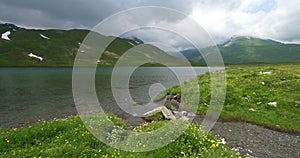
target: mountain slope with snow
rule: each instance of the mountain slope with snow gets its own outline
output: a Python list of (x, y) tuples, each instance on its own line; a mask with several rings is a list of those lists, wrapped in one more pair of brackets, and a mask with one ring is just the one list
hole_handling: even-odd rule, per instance
[[(253, 37), (245, 36), (235, 36), (226, 42), (217, 46), (223, 58), (225, 64), (233, 64), (256, 63), (279, 63), (296, 62), (300, 61), (300, 44), (287, 44), (268, 39), (262, 39)], [(205, 63), (204, 59), (202, 55), (205, 56), (209, 58), (213, 58), (213, 54), (211, 48), (207, 48), (202, 50), (201, 56), (198, 51), (192, 50), (187, 50), (181, 53), (189, 59), (193, 61)]]
[(7, 31), (1, 35), (1, 38), (5, 40), (10, 40), (9, 35), (12, 33), (9, 31)]
[[(86, 54), (88, 57), (88, 52), (96, 50), (97, 46), (94, 47), (81, 43), (89, 32), (89, 30), (80, 30), (76, 29), (72, 30), (37, 30), (20, 28), (12, 24), (0, 24), (0, 33), (8, 36), (8, 32), (10, 32), (9, 39), (11, 40), (4, 39), (0, 40), (0, 66), (73, 66), (74, 61), (77, 53)], [(100, 65), (113, 66), (124, 53), (131, 48), (138, 46), (140, 43), (134, 40), (118, 38), (115, 38), (113, 42), (111, 42), (103, 53), (100, 59), (95, 59), (94, 62)], [(142, 54), (151, 61), (152, 56), (146, 53), (156, 51), (158, 52), (165, 53), (164, 52), (154, 46), (148, 45)], [(176, 64), (183, 60), (166, 54), (162, 56), (168, 61), (175, 61)], [(115, 37), (110, 37), (97, 34), (95, 36), (95, 40), (102, 41), (110, 40)], [(140, 55), (142, 53), (136, 52)]]

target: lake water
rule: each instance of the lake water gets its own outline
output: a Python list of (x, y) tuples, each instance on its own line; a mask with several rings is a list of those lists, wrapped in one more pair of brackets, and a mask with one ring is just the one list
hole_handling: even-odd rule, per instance
[[(0, 68), (0, 128), (20, 126), (40, 120), (47, 120), (55, 118), (59, 118), (77, 114), (72, 93), (72, 68)], [(155, 83), (160, 83), (167, 88), (180, 83), (176, 76), (170, 69), (162, 67), (143, 67), (137, 69), (131, 76), (129, 82), (130, 93), (135, 102), (143, 104), (150, 101), (149, 91), (150, 86)], [(112, 68), (98, 68), (95, 76), (96, 78), (95, 83), (97, 95), (102, 107), (106, 112), (113, 113), (125, 119), (130, 119), (137, 120), (140, 118), (135, 118), (119, 109), (112, 94), (111, 85), (111, 76)], [(177, 67), (176, 70), (186, 80), (192, 77), (184, 67)], [(208, 69), (203, 67), (193, 68), (197, 74), (202, 74), (208, 71)], [(215, 68), (216, 70), (221, 68)]]

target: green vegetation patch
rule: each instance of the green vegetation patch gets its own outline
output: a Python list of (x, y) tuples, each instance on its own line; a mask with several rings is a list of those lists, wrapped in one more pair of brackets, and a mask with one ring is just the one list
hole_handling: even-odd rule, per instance
[[(144, 60), (149, 61), (143, 66), (161, 66), (152, 59), (164, 61), (163, 63), (175, 66), (189, 65), (190, 64), (185, 64), (183, 59), (169, 55), (162, 50), (152, 45), (149, 45), (137, 42), (133, 40), (109, 36), (105, 36), (88, 30), (81, 30), (77, 29), (69, 30), (45, 30), (25, 29), (14, 26), (16, 30), (5, 25), (0, 25), (0, 33), (3, 33), (7, 31), (11, 31), (10, 40), (4, 40), (0, 39), (0, 67), (69, 67), (73, 66), (76, 57), (79, 53), (84, 60), (84, 64), (91, 65), (91, 63), (101, 66), (114, 66), (117, 61), (130, 49), (140, 45), (145, 45), (138, 50), (133, 49), (131, 55), (126, 57), (130, 57), (127, 62), (127, 66), (139, 64), (139, 61)], [(27, 57), (31, 53), (32, 53), (43, 58), (43, 60)], [(91, 58), (93, 55), (103, 53), (99, 59), (100, 60)], [(106, 42), (111, 42), (102, 53), (99, 49), (107, 44)], [(42, 38), (42, 35), (48, 37), (49, 39)], [(198, 63), (192, 63), (196, 65)], [(184, 64), (177, 64), (182, 63)]]
[[(88, 131), (79, 117), (70, 117), (66, 119), (57, 120), (50, 122), (44, 122), (22, 128), (8, 129), (0, 130), (0, 157), (173, 157), (237, 157), (241, 156), (228, 148), (221, 139), (214, 138), (210, 133), (206, 133), (200, 126), (193, 124), (187, 125), (187, 128), (180, 137), (173, 141), (168, 145), (153, 151), (145, 152), (128, 152), (116, 149), (101, 142)], [(135, 133), (144, 132), (150, 132), (159, 129), (169, 123), (169, 121), (159, 121), (161, 122), (144, 123), (134, 129)], [(126, 125), (119, 119), (111, 115), (105, 116), (105, 117), (121, 129), (127, 129)], [(111, 135), (117, 135), (121, 133), (111, 131)], [(145, 147), (145, 144), (137, 144), (137, 146)], [(204, 136), (200, 138), (199, 134), (204, 134)], [(174, 122), (175, 124), (184, 122)], [(93, 116), (91, 117), (100, 118), (97, 116)], [(112, 139), (119, 137), (115, 136)], [(146, 137), (140, 139), (147, 139)]]
[[(240, 121), (253, 123), (281, 131), (294, 132), (300, 132), (300, 97), (299, 93), (300, 87), (300, 74), (299, 63), (292, 64), (260, 65), (229, 66), (226, 70), (226, 76), (227, 84), (225, 104), (221, 113), (221, 119), (231, 121)], [(210, 75), (207, 73), (197, 77), (200, 88), (200, 102), (198, 108), (198, 114), (205, 114), (209, 106), (211, 94), (210, 95), (211, 88)], [(179, 85), (167, 90), (171, 94), (177, 93), (180, 98), (181, 93)], [(194, 86), (189, 83), (191, 82), (185, 82), (183, 86)]]

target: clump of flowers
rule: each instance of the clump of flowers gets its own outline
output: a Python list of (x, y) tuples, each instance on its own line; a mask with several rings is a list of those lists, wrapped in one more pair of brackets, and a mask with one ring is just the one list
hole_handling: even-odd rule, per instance
[(115, 126), (114, 124), (113, 128), (109, 134), (108, 132), (108, 137), (106, 139), (108, 143), (108, 145), (112, 145), (120, 141), (124, 138), (125, 134), (125, 130), (121, 127), (119, 126)]
[[(171, 155), (177, 155), (174, 157), (200, 157), (211, 156), (210, 154), (214, 153), (216, 151), (227, 151), (223, 153), (217, 153), (220, 154), (225, 157), (227, 156), (229, 157), (236, 154), (235, 152), (230, 150), (225, 144), (226, 144), (226, 142), (224, 138), (214, 138), (211, 133), (207, 132), (198, 125), (194, 124), (189, 124), (186, 129), (182, 134), (181, 136), (174, 140), (169, 145), (159, 150), (163, 150), (166, 151)], [(134, 131), (141, 132), (147, 132), (152, 131), (163, 126), (167, 123), (169, 122), (165, 121), (157, 121), (159, 122), (144, 123), (134, 129)]]

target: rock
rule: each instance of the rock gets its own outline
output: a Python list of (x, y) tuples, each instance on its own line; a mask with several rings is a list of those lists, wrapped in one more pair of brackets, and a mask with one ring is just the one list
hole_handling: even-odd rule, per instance
[(178, 118), (181, 120), (189, 121), (189, 118), (185, 116)]
[(187, 116), (190, 117), (195, 117), (197, 115), (195, 113), (189, 112), (188, 112)]
[(261, 72), (260, 70), (259, 75), (269, 75), (273, 73), (271, 72)]
[(226, 144), (227, 142), (226, 143), (225, 138), (221, 138), (220, 142), (219, 140), (218, 143), (219, 144)]
[(256, 110), (254, 108), (250, 108), (247, 110), (254, 111)]
[(255, 104), (259, 105), (263, 103), (262, 102), (258, 102)]
[(282, 78), (279, 80), (284, 81), (286, 80), (286, 78)]
[(150, 117), (156, 114), (157, 113), (161, 112), (162, 113), (164, 118), (172, 120), (180, 119), (183, 120), (192, 120), (196, 115), (195, 113), (184, 111), (172, 111), (165, 107), (166, 106), (160, 106), (162, 107), (158, 107), (150, 111), (145, 113), (144, 116), (145, 116), (144, 118), (147, 122), (147, 117)]
[(192, 120), (196, 115), (196, 114), (191, 112), (183, 111), (177, 112), (179, 111), (174, 111), (175, 116), (177, 119), (188, 120)]
[(167, 119), (173, 120), (177, 120), (176, 119), (171, 110), (170, 110), (164, 106), (160, 106), (162, 107), (158, 107), (144, 114), (144, 116), (151, 116), (159, 112), (162, 112), (163, 116)]
[(269, 102), (268, 105), (275, 107), (277, 107), (277, 102)]

